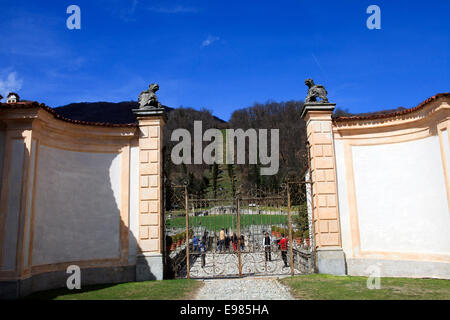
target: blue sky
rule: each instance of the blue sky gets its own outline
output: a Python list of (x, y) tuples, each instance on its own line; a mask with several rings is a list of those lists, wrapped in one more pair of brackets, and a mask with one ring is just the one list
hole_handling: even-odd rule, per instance
[[(303, 99), (306, 93), (304, 80), (310, 77), (327, 88), (330, 101), (352, 112), (365, 112), (400, 107), (412, 107), (434, 94), (450, 91), (450, 24), (448, 20), (450, 0), (411, 1), (403, 0), (284, 1), (213, 1), (76, 0), (66, 1), (48, 1), (0, 0), (0, 40), (0, 93), (15, 89), (24, 99), (35, 100), (54, 107), (73, 102), (92, 101), (120, 101), (137, 100), (138, 94), (152, 82), (160, 83), (159, 99), (163, 104), (173, 107), (209, 108), (215, 115), (227, 120), (233, 111), (257, 102)], [(76, 3), (81, 9), (81, 30), (66, 29), (67, 7)], [(368, 30), (366, 8), (373, 3), (381, 8), (381, 30)]]

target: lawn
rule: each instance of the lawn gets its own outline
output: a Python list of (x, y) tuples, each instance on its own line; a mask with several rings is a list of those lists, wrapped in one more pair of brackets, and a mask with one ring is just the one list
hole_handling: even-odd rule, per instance
[[(200, 226), (207, 227), (208, 230), (219, 230), (222, 228), (235, 229), (237, 224), (236, 215), (228, 214), (222, 214), (218, 215), (201, 216), (193, 217), (189, 217), (189, 223), (190, 227), (196, 227)], [(278, 224), (288, 225), (288, 215), (265, 215), (267, 214), (252, 215), (242, 214), (240, 217), (241, 223), (241, 228), (251, 225), (280, 225)], [(185, 216), (181, 217), (171, 218), (166, 220), (166, 227), (171, 228), (173, 227), (178, 228), (185, 228)], [(294, 219), (295, 215), (291, 218)]]
[(393, 300), (398, 299), (405, 300), (409, 299), (416, 300), (441, 299), (446, 300), (450, 300), (450, 280), (428, 279), (396, 278), (381, 278), (381, 289), (367, 289), (367, 277), (345, 276), (333, 276), (329, 275), (313, 274), (285, 278), (280, 281), (291, 289), (291, 292), (296, 299), (303, 299), (344, 300)]
[(198, 289), (202, 286), (202, 282), (185, 279), (178, 279), (176, 280), (150, 281), (124, 283), (120, 284), (87, 286), (79, 290), (58, 289), (36, 293), (26, 297), (26, 299), (53, 300), (169, 300), (192, 299)]
[[(279, 281), (288, 286), (296, 299), (329, 300), (388, 300), (401, 299), (424, 300), (433, 299), (450, 300), (450, 280), (399, 278), (381, 278), (381, 289), (375, 289), (371, 290), (367, 288), (367, 277), (319, 275), (313, 274), (284, 278)], [(37, 293), (30, 295), (25, 299), (54, 300), (169, 300), (192, 299), (197, 291), (202, 285), (201, 281), (182, 279), (175, 280), (152, 281), (105, 285), (87, 286), (79, 290), (58, 289)]]

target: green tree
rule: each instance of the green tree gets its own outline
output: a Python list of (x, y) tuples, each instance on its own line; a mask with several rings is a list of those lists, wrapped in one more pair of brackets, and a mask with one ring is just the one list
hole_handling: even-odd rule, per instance
[(235, 166), (232, 164), (227, 164), (227, 168), (228, 176), (230, 180), (231, 185), (231, 189), (233, 198), (236, 196), (236, 181), (235, 170)]
[(211, 167), (212, 184), (213, 194), (214, 198), (217, 198), (217, 192), (219, 184), (218, 182), (220, 177), (220, 172), (218, 164), (214, 162), (214, 163)]

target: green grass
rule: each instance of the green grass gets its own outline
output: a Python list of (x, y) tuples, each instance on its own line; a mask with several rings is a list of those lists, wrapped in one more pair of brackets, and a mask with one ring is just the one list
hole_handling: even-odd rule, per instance
[(289, 287), (294, 297), (298, 299), (304, 299), (345, 300), (393, 300), (397, 299), (406, 300), (422, 300), (435, 299), (450, 300), (450, 280), (430, 279), (394, 278), (381, 278), (381, 289), (367, 289), (367, 277), (345, 276), (336, 276), (315, 274), (309, 275), (296, 276), (282, 279), (281, 282)]
[(150, 281), (142, 282), (134, 282), (110, 285), (103, 285), (87, 286), (79, 290), (58, 289), (36, 293), (29, 296), (25, 299), (52, 300), (169, 300), (190, 299), (194, 296), (196, 291), (203, 285), (199, 281), (184, 279), (178, 279), (176, 280)]
[[(192, 217), (189, 218), (189, 223), (190, 227), (205, 226), (210, 230), (219, 230), (222, 228), (235, 229), (237, 225), (236, 219), (236, 215), (228, 214), (221, 214), (219, 215), (215, 215)], [(277, 225), (279, 224), (288, 225), (288, 215), (243, 215), (240, 216), (241, 224), (241, 228), (244, 228), (250, 225)], [(185, 228), (185, 217), (178, 217), (174, 218), (166, 219), (166, 227), (171, 228), (173, 227), (178, 228)]]
[[(381, 289), (368, 290), (366, 277), (320, 275), (313, 274), (285, 278), (279, 281), (291, 288), (291, 293), (298, 299), (351, 300), (388, 300), (399, 299), (426, 300), (431, 299), (450, 300), (450, 280), (399, 278), (381, 278)], [(189, 299), (193, 298), (197, 290), (202, 286), (202, 282), (193, 280), (179, 279), (173, 280), (138, 282), (125, 283), (121, 284), (88, 286), (78, 290), (59, 289), (36, 293), (25, 299), (52, 300), (168, 300)]]

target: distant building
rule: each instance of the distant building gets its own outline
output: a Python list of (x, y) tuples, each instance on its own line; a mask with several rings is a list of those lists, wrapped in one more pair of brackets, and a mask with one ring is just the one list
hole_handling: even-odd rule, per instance
[(16, 103), (20, 101), (20, 98), (18, 94), (13, 92), (12, 92), (8, 94), (7, 99), (7, 103)]

